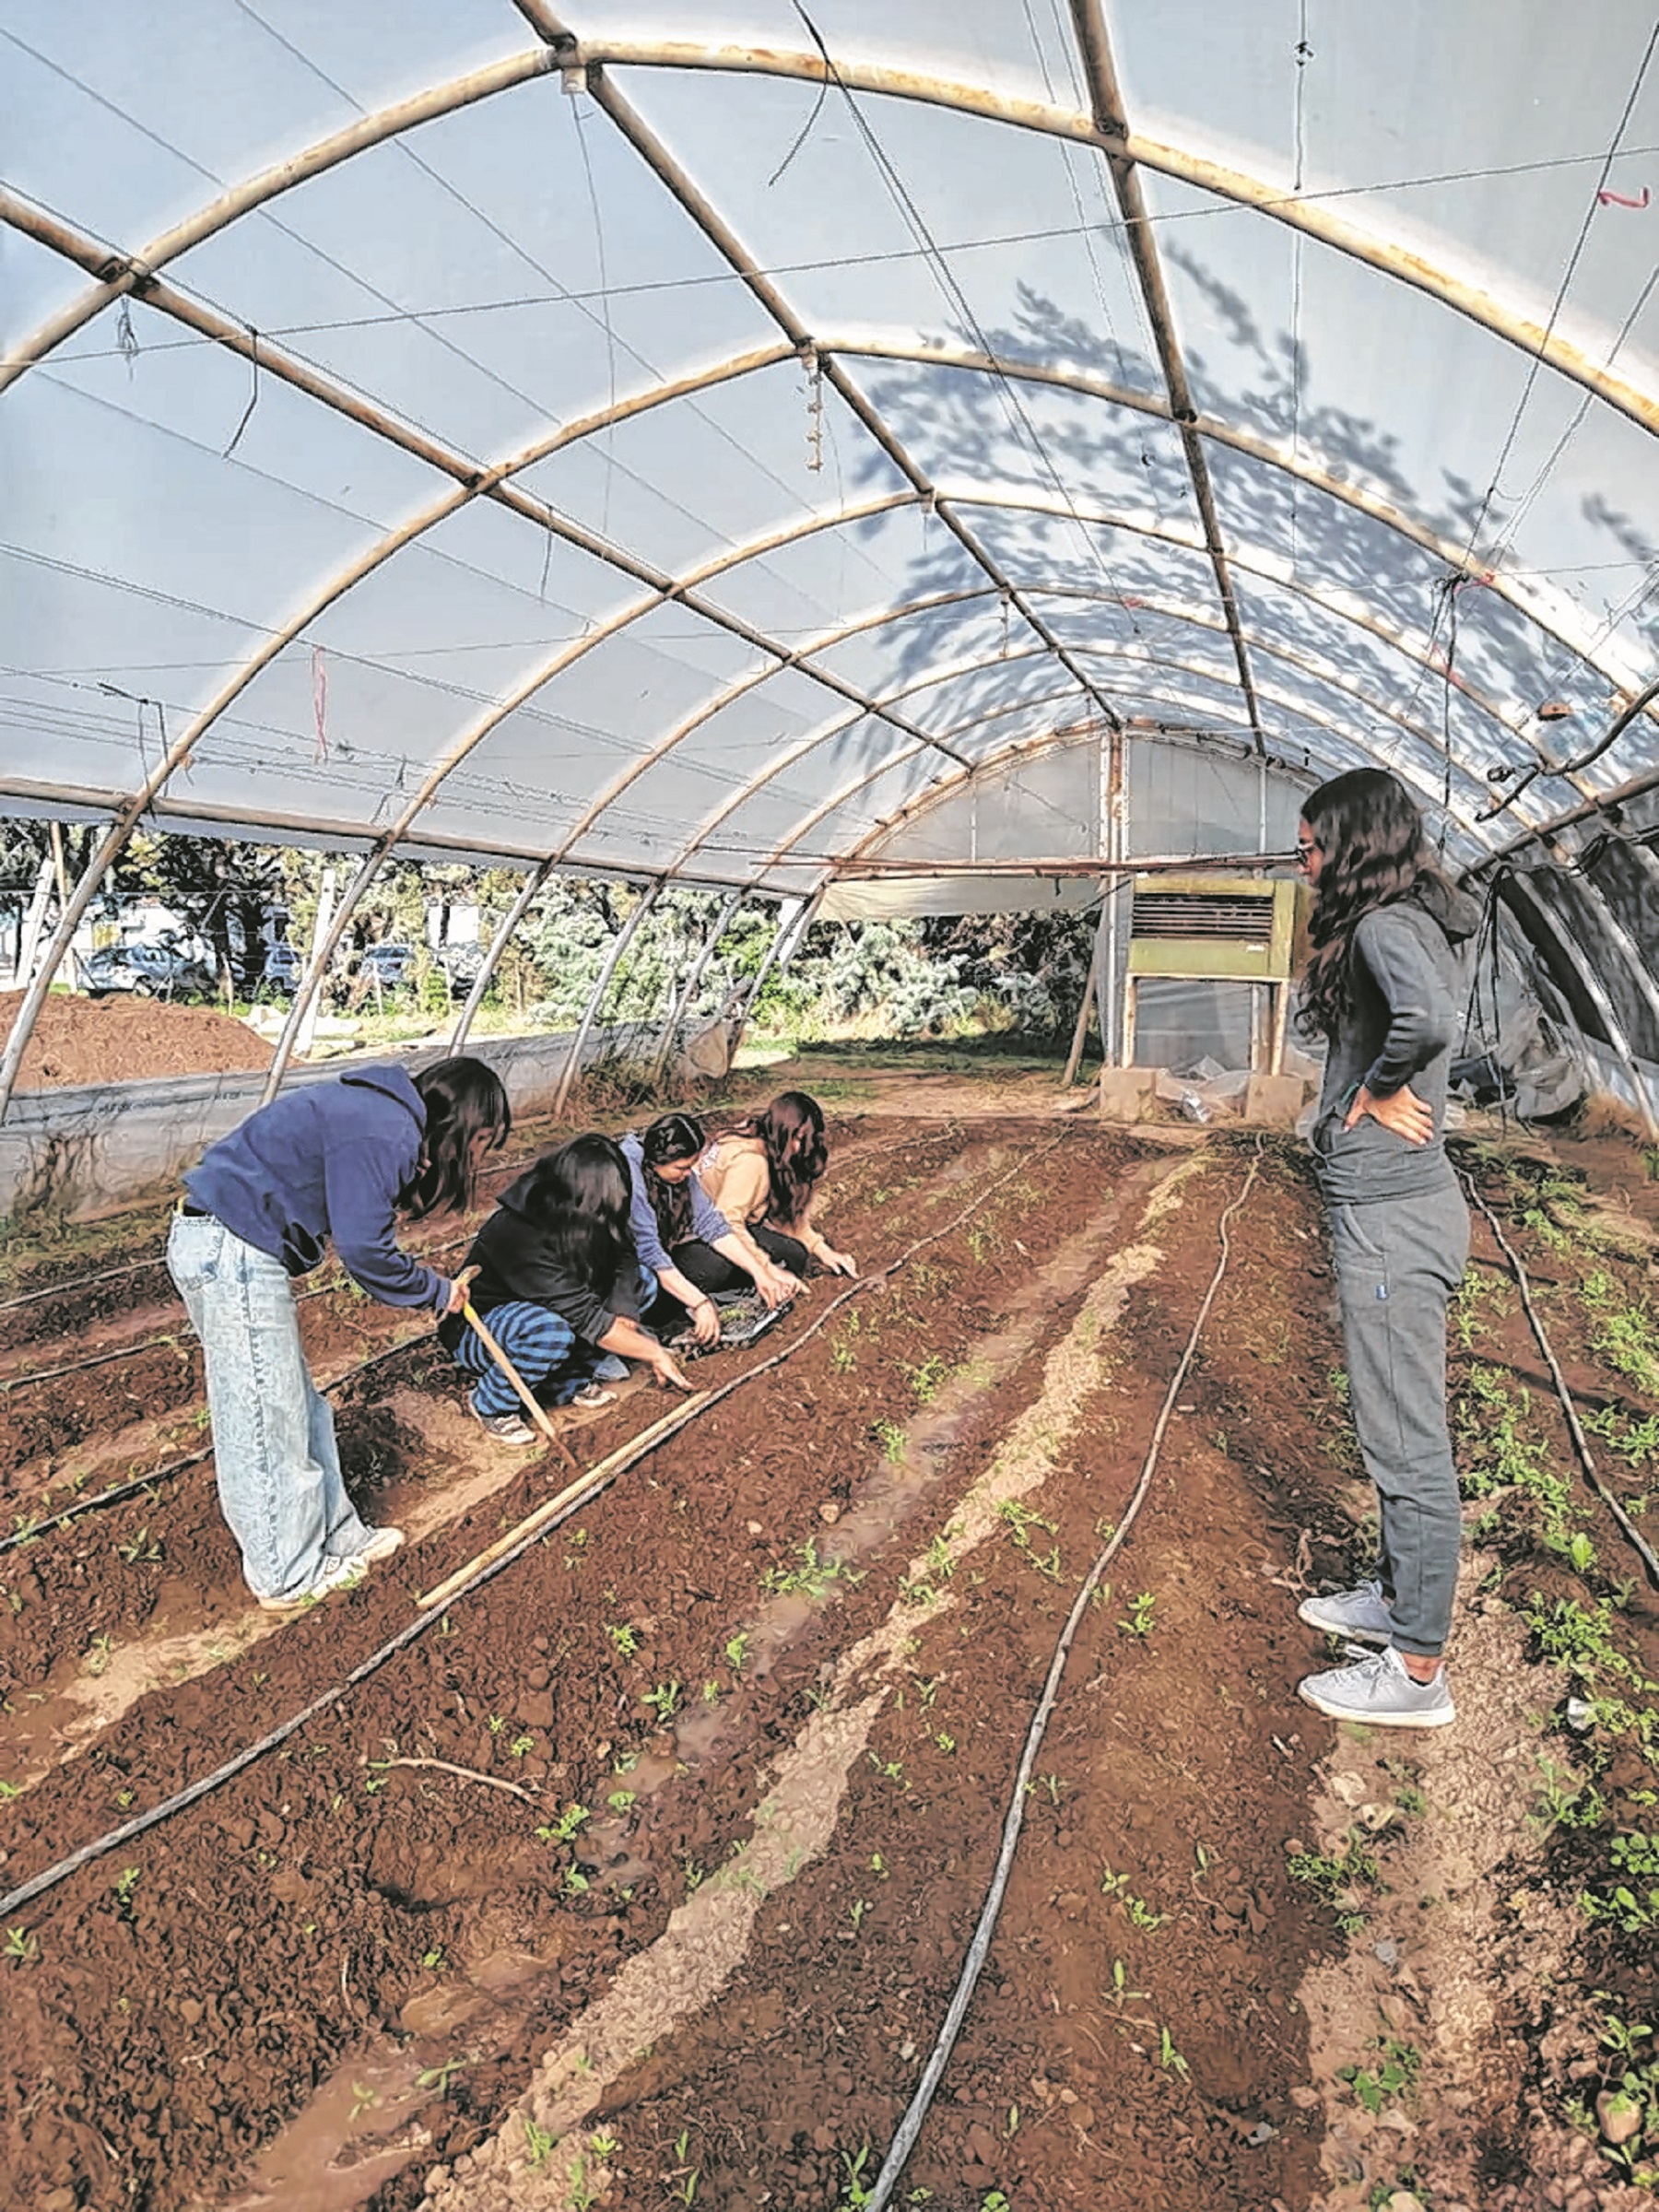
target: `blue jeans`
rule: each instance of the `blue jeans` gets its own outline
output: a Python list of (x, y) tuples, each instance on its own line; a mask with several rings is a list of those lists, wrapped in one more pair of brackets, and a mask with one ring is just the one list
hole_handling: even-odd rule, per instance
[(241, 1549), (244, 1578), (259, 1598), (288, 1598), (310, 1589), (329, 1556), (352, 1556), (370, 1536), (347, 1493), (340, 1468), (332, 1407), (315, 1388), (306, 1366), (288, 1277), (283, 1264), (241, 1241), (212, 1217), (174, 1216), (167, 1246), (168, 1266), (203, 1347), (219, 1503)]
[(1329, 1209), (1353, 1418), (1364, 1463), (1379, 1496), (1380, 1575), (1394, 1620), (1394, 1644), (1403, 1652), (1427, 1657), (1441, 1654), (1450, 1629), (1461, 1537), (1458, 1489), (1448, 1431), (1446, 1406), (1446, 1323), (1448, 1301), (1461, 1281), (1468, 1252), (1468, 1214), (1455, 1183), (1419, 1194), (1373, 1203), (1333, 1203)]

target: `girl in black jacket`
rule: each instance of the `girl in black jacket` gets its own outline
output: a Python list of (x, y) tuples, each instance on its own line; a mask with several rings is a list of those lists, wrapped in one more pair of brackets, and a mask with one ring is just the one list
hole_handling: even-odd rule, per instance
[[(654, 1277), (642, 1275), (629, 1224), (630, 1182), (626, 1160), (615, 1141), (595, 1133), (578, 1137), (544, 1158), (505, 1193), (467, 1254), (467, 1265), (477, 1271), (469, 1294), (472, 1305), (526, 1384), (550, 1406), (606, 1404), (594, 1372), (607, 1354), (650, 1365), (660, 1385), (686, 1390), (691, 1387), (668, 1351), (639, 1322), (641, 1304), (656, 1290)], [(452, 1315), (438, 1332), (464, 1371), (477, 1378), (470, 1408), (488, 1432), (501, 1441), (530, 1445), (537, 1437), (522, 1417), (518, 1396), (477, 1333), (461, 1315)]]

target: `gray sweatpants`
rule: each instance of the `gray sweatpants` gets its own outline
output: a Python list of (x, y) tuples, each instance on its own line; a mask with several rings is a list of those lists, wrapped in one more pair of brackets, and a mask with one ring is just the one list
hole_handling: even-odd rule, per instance
[(1449, 1300), (1462, 1279), (1469, 1241), (1468, 1214), (1455, 1183), (1415, 1196), (1373, 1203), (1332, 1203), (1329, 1210), (1353, 1418), (1366, 1468), (1377, 1489), (1380, 1508), (1380, 1578), (1394, 1612), (1395, 1647), (1424, 1657), (1439, 1655), (1449, 1633), (1461, 1535), (1458, 1493), (1446, 1416), (1446, 1318)]

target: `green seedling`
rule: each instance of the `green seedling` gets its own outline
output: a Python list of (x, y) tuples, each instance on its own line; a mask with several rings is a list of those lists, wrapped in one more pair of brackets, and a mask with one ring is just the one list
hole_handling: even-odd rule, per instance
[(40, 1954), (37, 1936), (20, 1925), (13, 1925), (6, 1930), (4, 1949), (4, 1958), (15, 1964), (31, 1964)]
[(728, 1640), (724, 1647), (724, 1654), (735, 1674), (741, 1672), (748, 1652), (750, 1638), (748, 1632), (740, 1632)]
[(113, 1653), (113, 1638), (107, 1633), (93, 1637), (91, 1645), (81, 1662), (83, 1673), (95, 1677), (100, 1677), (109, 1668)]
[(906, 1365), (904, 1370), (909, 1379), (911, 1387), (919, 1403), (924, 1406), (933, 1403), (947, 1372), (947, 1362), (936, 1353), (919, 1365)]
[(1287, 1862), (1290, 1876), (1310, 1887), (1335, 1914), (1338, 1927), (1346, 1934), (1354, 1934), (1364, 1924), (1365, 1915), (1356, 1902), (1356, 1892), (1361, 1888), (1375, 1888), (1381, 1877), (1377, 1858), (1365, 1851), (1358, 1837), (1351, 1831), (1340, 1856), (1304, 1852), (1292, 1855)]
[(958, 1747), (957, 1738), (945, 1731), (941, 1730), (935, 1733), (935, 1741), (940, 1750), (947, 1756), (954, 1754)]
[(641, 1701), (654, 1710), (661, 1724), (666, 1724), (677, 1711), (680, 1701), (682, 1685), (677, 1678), (659, 1685), (644, 1694)]
[(140, 1878), (141, 1869), (136, 1865), (129, 1865), (123, 1870), (113, 1885), (113, 1892), (124, 1912), (129, 1910), (136, 1886)]
[(350, 2124), (355, 2124), (362, 2113), (378, 2106), (380, 2100), (378, 2091), (371, 2087), (354, 2082), (352, 2086), (352, 2100), (348, 2118)]
[(430, 1971), (442, 1971), (447, 1964), (445, 1954), (441, 1947), (433, 1947), (423, 1953), (421, 1962), (424, 1969)]
[(590, 1879), (577, 1868), (572, 1866), (566, 1869), (564, 1877), (564, 1887), (571, 1894), (579, 1895), (587, 1893), (591, 1888)]
[(1184, 2079), (1189, 2077), (1189, 2064), (1176, 2047), (1167, 2027), (1160, 2027), (1159, 2062), (1161, 2068), (1174, 2071)]
[(872, 1432), (881, 1448), (883, 1457), (888, 1464), (897, 1465), (903, 1461), (907, 1448), (907, 1437), (902, 1425), (884, 1418), (873, 1424)]
[(870, 1908), (867, 1900), (855, 1900), (849, 1909), (849, 1917), (855, 1934), (861, 1930), (863, 1922)]
[(529, 1734), (522, 1734), (513, 1739), (509, 1747), (510, 1755), (515, 1759), (523, 1759), (530, 1754), (535, 1748), (535, 1737)]
[(1420, 2055), (1413, 2047), (1385, 2038), (1378, 2043), (1382, 2062), (1370, 2067), (1354, 2065), (1338, 2069), (1338, 2078), (1348, 2081), (1359, 2104), (1371, 2114), (1377, 2115), (1390, 2099), (1404, 2095), (1414, 2084), (1420, 2066)]
[(160, 1544), (151, 1540), (148, 1528), (145, 1526), (132, 1539), (118, 1546), (119, 1557), (128, 1564), (159, 1562), (164, 1557)]
[(1121, 2011), (1126, 2003), (1145, 2001), (1151, 1993), (1131, 1988), (1128, 1984), (1128, 1971), (1122, 1958), (1113, 1958), (1112, 1974), (1111, 2000), (1116, 2009)]
[(635, 1656), (640, 1647), (640, 1641), (637, 1631), (629, 1624), (608, 1624), (606, 1631), (618, 1654), (624, 1658)]
[(619, 2138), (607, 2133), (602, 2133), (590, 2138), (590, 2148), (596, 2157), (608, 2159), (620, 2148)]
[(871, 2156), (871, 2146), (866, 2138), (857, 2153), (841, 2152), (841, 2160), (845, 2176), (841, 2202), (852, 2212), (862, 2212), (873, 2200), (874, 2192), (863, 2180)]
[(569, 1804), (554, 1824), (538, 1826), (535, 1832), (538, 1840), (566, 1843), (572, 1841), (591, 1818), (590, 1809), (573, 1802)]
[(637, 1799), (637, 1794), (629, 1790), (618, 1790), (610, 1794), (607, 1799), (607, 1803), (611, 1809), (620, 1814), (624, 1814), (631, 1809)]
[(886, 1880), (888, 1877), (888, 1871), (882, 1853), (878, 1852), (872, 1853), (869, 1863), (869, 1868), (879, 1879)]
[(805, 1594), (816, 1600), (823, 1597), (832, 1583), (842, 1579), (854, 1587), (865, 1579), (862, 1571), (854, 1571), (838, 1558), (820, 1559), (814, 1540), (810, 1539), (796, 1548), (802, 1564), (794, 1569), (768, 1568), (760, 1577), (761, 1587), (772, 1594)]
[(8, 1781), (0, 1781), (0, 1802), (10, 1802), (23, 1794), (20, 1786)]
[(1119, 1628), (1128, 1635), (1142, 1640), (1149, 1638), (1154, 1626), (1155, 1593), (1142, 1591), (1128, 1600), (1129, 1614), (1118, 1621)]
[(540, 2126), (527, 2115), (523, 2122), (527, 2162), (532, 2171), (539, 2171), (547, 2163), (556, 2145), (557, 2138), (552, 2132)]
[(1100, 1888), (1102, 1894), (1115, 1899), (1123, 1904), (1132, 1925), (1145, 1932), (1155, 1932), (1164, 1924), (1169, 1915), (1154, 1912), (1146, 1901), (1129, 1891), (1127, 1874), (1115, 1874), (1108, 1864), (1103, 1869)]
[(492, 1714), (488, 1717), (487, 1725), (491, 1735), (500, 1735), (507, 1726), (506, 1716), (498, 1714)]

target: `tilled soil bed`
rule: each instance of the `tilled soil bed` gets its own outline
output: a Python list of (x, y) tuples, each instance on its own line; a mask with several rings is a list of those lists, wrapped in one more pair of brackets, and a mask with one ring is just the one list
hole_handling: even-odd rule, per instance
[[(90, 1324), (65, 1342), (29, 1306), (1, 1362), (0, 1461), (12, 1514), (37, 1522), (93, 1492), (175, 1470), (0, 1556), (0, 1884), (18, 1888), (285, 1729), (282, 1740), (162, 1821), (112, 1844), (6, 1913), (0, 2165), (17, 2206), (200, 2207), (828, 2206), (863, 2203), (934, 2043), (991, 1879), (1028, 1725), (1084, 1572), (1127, 1513), (1163, 1410), (1168, 1423), (1146, 1501), (1079, 1626), (1036, 1767), (989, 1961), (894, 2201), (944, 2208), (1360, 2206), (1412, 2182), (1412, 2139), (1471, 2141), (1470, 2071), (1485, 2095), (1479, 2153), (1443, 2150), (1437, 2207), (1564, 2202), (1570, 2140), (1541, 2103), (1539, 1964), (1559, 1972), (1571, 1931), (1531, 1929), (1481, 2002), (1490, 2027), (1455, 2052), (1433, 2003), (1435, 1913), (1420, 1902), (1459, 1843), (1476, 1974), (1485, 1912), (1548, 1881), (1523, 1791), (1412, 1829), (1399, 1805), (1454, 1801), (1455, 1752), (1344, 1741), (1294, 1695), (1323, 1643), (1295, 1620), (1299, 1593), (1341, 1578), (1363, 1556), (1319, 1211), (1300, 1165), (1281, 1148), (1030, 1122), (872, 1121), (837, 1142), (831, 1222), (867, 1271), (854, 1289), (826, 1278), (759, 1346), (698, 1363), (699, 1385), (744, 1381), (441, 1615), (417, 1602), (569, 1479), (563, 1460), (484, 1439), (446, 1362), (400, 1318), (326, 1284), (301, 1309), (316, 1370), (336, 1386), (344, 1459), (370, 1519), (403, 1524), (410, 1542), (359, 1591), (281, 1627), (251, 1608), (213, 1499), (194, 1347), (149, 1275), (76, 1292)], [(1470, 1591), (1498, 1713), (1471, 1705), (1465, 1754), (1520, 1776), (1524, 1709), (1559, 1687)], [(584, 1467), (669, 1408), (638, 1384), (561, 1432)], [(1168, 1397), (1253, 1164), (1213, 1306), (1175, 1396)], [(1348, 1824), (1388, 1863), (1356, 1906)], [(1511, 1312), (1484, 1356), (1535, 1370)], [(1412, 2078), (1366, 2106), (1391, 2035)]]

